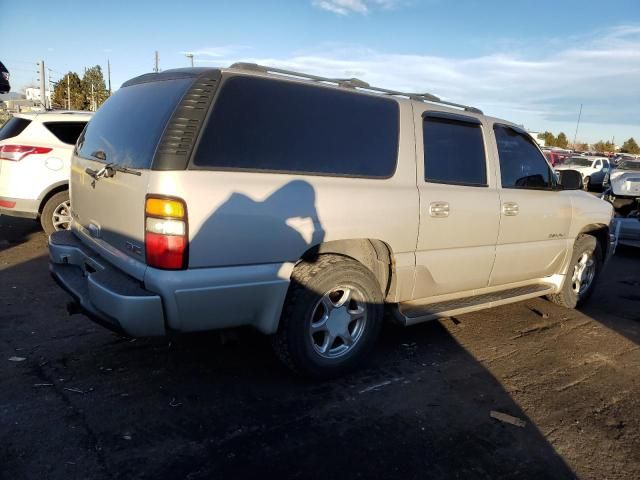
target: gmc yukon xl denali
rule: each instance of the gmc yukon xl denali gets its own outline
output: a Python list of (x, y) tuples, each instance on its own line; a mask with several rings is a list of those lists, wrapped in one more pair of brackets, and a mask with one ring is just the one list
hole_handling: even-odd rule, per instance
[(445, 102), (430, 94), (410, 94), (373, 87), (357, 79), (331, 79), (250, 64), (236, 64), (226, 69), (183, 69), (143, 75), (126, 82), (97, 112), (77, 142), (71, 169), (71, 230), (52, 233), (49, 240), (51, 274), (73, 298), (71, 308), (113, 329), (132, 336), (149, 336), (250, 326), (271, 337), (276, 352), (284, 363), (305, 376), (325, 377), (342, 373), (366, 357), (379, 334), (385, 306), (396, 320), (407, 325), (540, 296), (572, 309), (588, 298), (612, 248), (611, 205), (581, 190), (580, 174), (569, 170), (556, 175), (531, 137), (515, 124), (485, 116), (476, 108)]

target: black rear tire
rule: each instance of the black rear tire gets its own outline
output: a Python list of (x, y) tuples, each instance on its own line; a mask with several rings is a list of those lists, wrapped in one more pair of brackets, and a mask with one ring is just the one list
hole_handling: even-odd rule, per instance
[[(304, 376), (322, 379), (341, 375), (359, 366), (374, 346), (380, 331), (384, 313), (382, 292), (377, 281), (371, 272), (359, 262), (347, 257), (326, 254), (321, 255), (313, 262), (304, 261), (297, 265), (293, 272), (278, 330), (272, 337), (272, 343), (275, 353), (284, 364), (295, 372)], [(334, 289), (342, 286), (353, 289), (361, 300), (360, 304), (366, 315), (366, 320), (358, 338), (346, 353), (336, 358), (326, 358), (314, 348), (314, 339), (310, 333), (319, 303)]]
[(40, 218), (40, 222), (43, 229), (47, 235), (49, 235), (58, 230), (68, 229), (70, 226), (70, 222), (60, 225), (61, 224), (56, 225), (54, 222), (54, 214), (57, 216), (59, 212), (55, 211), (61, 207), (65, 202), (69, 202), (69, 194), (68, 189), (57, 193), (50, 197), (44, 206)]

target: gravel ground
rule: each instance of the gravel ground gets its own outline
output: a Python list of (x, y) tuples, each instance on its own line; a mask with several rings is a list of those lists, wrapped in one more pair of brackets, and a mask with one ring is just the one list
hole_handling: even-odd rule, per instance
[[(48, 277), (45, 236), (32, 221), (0, 217), (0, 479), (222, 478), (254, 478), (257, 473), (291, 478), (536, 478), (638, 479), (640, 470), (640, 251), (620, 250), (608, 268), (592, 301), (582, 312), (565, 310), (542, 299), (538, 299), (405, 329), (388, 325), (368, 367), (335, 382), (313, 383), (293, 378), (274, 358), (264, 338), (249, 331), (230, 336), (211, 334), (177, 338), (129, 341), (112, 334), (79, 315), (70, 317), (65, 312), (66, 296)], [(524, 420), (524, 428), (491, 418), (492, 410)]]

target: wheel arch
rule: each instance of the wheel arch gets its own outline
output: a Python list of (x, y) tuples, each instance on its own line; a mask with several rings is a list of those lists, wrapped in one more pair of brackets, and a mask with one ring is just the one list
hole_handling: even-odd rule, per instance
[(598, 240), (598, 244), (601, 250), (602, 258), (603, 260), (607, 258), (609, 246), (609, 237), (610, 231), (608, 225), (598, 223), (595, 223), (584, 226), (577, 235), (592, 235)]
[(41, 200), (38, 209), (39, 216), (42, 212), (44, 207), (50, 198), (54, 195), (58, 193), (69, 189), (69, 184), (65, 181), (63, 182), (58, 182), (51, 186), (40, 195)]
[(378, 282), (384, 297), (386, 298), (395, 292), (395, 266), (393, 250), (388, 243), (378, 239), (362, 238), (364, 239), (350, 239), (336, 240), (320, 243), (308, 249), (301, 257), (299, 261), (309, 261), (313, 262), (319, 255), (328, 254), (333, 254), (340, 255), (354, 259), (370, 270)]

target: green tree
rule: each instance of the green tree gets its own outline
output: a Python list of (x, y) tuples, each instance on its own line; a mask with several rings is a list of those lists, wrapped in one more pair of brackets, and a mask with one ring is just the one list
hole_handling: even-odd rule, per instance
[[(86, 103), (81, 81), (77, 73), (73, 72), (69, 72), (56, 84), (52, 93), (52, 103), (54, 107), (61, 108), (69, 108), (73, 110), (82, 110), (86, 109)], [(69, 99), (71, 100), (69, 105)]]
[(109, 95), (106, 88), (104, 79), (100, 65), (97, 65), (93, 67), (87, 68), (82, 79), (82, 88), (85, 99), (86, 109), (95, 111), (105, 102)]
[(613, 143), (610, 141), (606, 141), (600, 140), (593, 145), (594, 149), (599, 153), (609, 152), (613, 152), (615, 147)]
[(560, 132), (557, 137), (556, 140), (555, 145), (558, 147), (563, 148), (567, 148), (569, 143), (567, 138), (564, 132)]
[(637, 143), (633, 137), (631, 137), (623, 143), (623, 144), (620, 151), (623, 153), (638, 154), (640, 154), (640, 147)]
[(545, 144), (545, 146), (556, 146), (556, 139), (554, 135), (550, 132), (546, 131), (537, 135), (538, 139), (540, 139), (544, 140)]

